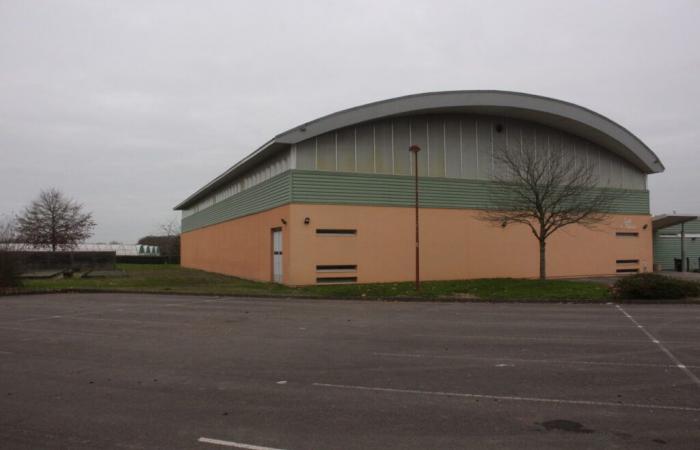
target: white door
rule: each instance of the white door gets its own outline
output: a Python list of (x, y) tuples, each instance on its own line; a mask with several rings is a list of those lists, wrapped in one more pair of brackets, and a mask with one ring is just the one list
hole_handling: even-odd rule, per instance
[(272, 240), (273, 256), (272, 260), (273, 264), (273, 281), (278, 283), (282, 283), (283, 279), (283, 250), (282, 230), (273, 230), (272, 235)]

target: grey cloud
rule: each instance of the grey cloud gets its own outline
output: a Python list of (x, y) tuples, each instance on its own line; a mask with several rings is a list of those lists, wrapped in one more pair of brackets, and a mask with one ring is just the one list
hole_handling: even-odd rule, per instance
[(455, 89), (503, 89), (535, 93), (578, 103), (610, 117), (638, 135), (660, 156), (668, 171), (649, 177), (653, 212), (700, 211), (700, 198), (692, 194), (697, 189), (700, 100), (699, 3), (691, 1), (481, 2), (453, 1), (232, 2), (226, 1), (75, 1), (35, 2), (4, 0), (0, 10), (0, 213), (18, 211), (44, 187), (57, 186), (93, 210), (99, 225), (94, 241), (133, 241), (171, 219), (173, 205), (277, 133), (324, 114), (363, 103), (416, 92)]

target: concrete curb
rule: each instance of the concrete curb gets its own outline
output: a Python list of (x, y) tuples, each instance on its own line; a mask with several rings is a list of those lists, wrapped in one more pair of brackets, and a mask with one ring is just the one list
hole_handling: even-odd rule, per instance
[(112, 289), (50, 289), (46, 290), (16, 291), (5, 290), (0, 292), (0, 297), (13, 296), (25, 296), (55, 294), (128, 294), (211, 297), (250, 298), (289, 300), (326, 300), (380, 302), (412, 302), (435, 303), (490, 303), (545, 304), (700, 304), (700, 298), (695, 298), (668, 300), (661, 299), (653, 300), (627, 299), (574, 299), (570, 300), (554, 299), (500, 299), (437, 297), (433, 298), (417, 297), (383, 297), (379, 298), (359, 297), (323, 297), (278, 295), (217, 293), (197, 292), (160, 291), (124, 290)]

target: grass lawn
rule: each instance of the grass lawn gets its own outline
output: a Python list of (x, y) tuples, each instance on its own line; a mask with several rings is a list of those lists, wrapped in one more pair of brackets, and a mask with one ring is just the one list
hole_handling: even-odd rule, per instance
[(128, 273), (127, 277), (84, 279), (79, 278), (40, 280), (26, 280), (19, 292), (42, 292), (56, 290), (90, 290), (156, 292), (225, 295), (248, 295), (294, 297), (393, 299), (422, 297), (426, 299), (447, 298), (461, 299), (476, 298), (490, 300), (553, 300), (604, 301), (610, 297), (609, 289), (604, 285), (591, 282), (557, 280), (489, 279), (423, 282), (420, 292), (416, 292), (412, 282), (369, 284), (355, 284), (299, 287), (294, 288), (272, 283), (256, 282), (197, 270), (182, 268), (177, 265), (146, 265), (127, 264), (117, 266)]

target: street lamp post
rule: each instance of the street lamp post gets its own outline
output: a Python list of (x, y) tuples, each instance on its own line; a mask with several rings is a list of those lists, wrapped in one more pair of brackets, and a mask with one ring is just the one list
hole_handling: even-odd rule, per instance
[(411, 145), (409, 148), (409, 152), (413, 154), (414, 163), (415, 185), (415, 272), (415, 287), (416, 291), (420, 291), (420, 265), (419, 261), (420, 257), (419, 238), (419, 200), (418, 179), (419, 181), (418, 172), (418, 152), (421, 150), (419, 146), (415, 145)]

